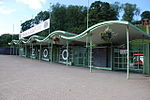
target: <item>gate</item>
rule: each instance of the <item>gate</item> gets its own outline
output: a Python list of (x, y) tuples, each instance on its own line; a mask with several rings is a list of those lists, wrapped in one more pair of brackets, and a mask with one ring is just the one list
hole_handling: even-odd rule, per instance
[[(129, 53), (130, 57), (130, 68), (129, 66), (130, 71), (139, 72), (143, 72), (144, 62), (144, 56), (143, 51), (139, 50), (130, 50), (130, 55)], [(113, 57), (113, 70), (126, 70), (127, 68), (127, 53), (126, 49), (119, 48), (115, 48), (114, 50)]]
[(88, 49), (87, 48), (79, 47), (74, 47), (73, 50), (73, 64), (76, 66), (84, 66), (88, 65), (88, 56), (87, 58), (88, 50), (87, 52)]

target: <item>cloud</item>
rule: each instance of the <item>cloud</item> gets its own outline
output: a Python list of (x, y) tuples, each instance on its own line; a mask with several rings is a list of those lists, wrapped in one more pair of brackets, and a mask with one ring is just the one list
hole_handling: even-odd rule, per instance
[(4, 4), (2, 3), (4, 2), (0, 1), (0, 5)]
[(16, 11), (15, 9), (9, 9), (4, 7), (0, 7), (0, 14), (10, 14)]
[(34, 9), (41, 9), (42, 8), (42, 4), (46, 2), (48, 0), (17, 0), (15, 1), (21, 2), (29, 6), (29, 8)]
[(4, 5), (4, 2), (2, 1), (0, 1), (0, 14), (10, 14), (16, 11), (15, 9), (11, 9), (2, 5)]

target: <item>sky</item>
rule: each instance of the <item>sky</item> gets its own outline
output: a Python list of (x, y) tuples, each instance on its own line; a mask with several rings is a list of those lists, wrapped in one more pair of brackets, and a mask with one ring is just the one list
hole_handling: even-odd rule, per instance
[[(50, 9), (50, 3), (52, 4), (61, 3), (59, 4), (70, 5), (78, 5), (87, 6), (88, 4), (88, 0), (0, 0), (0, 35), (2, 34), (9, 33), (18, 34), (20, 33), (21, 23), (25, 22), (25, 21), (35, 17), (40, 11), (44, 11)], [(104, 2), (115, 3), (113, 2), (117, 1), (121, 3), (130, 3), (135, 4), (140, 8), (141, 12), (148, 10), (150, 11), (150, 0), (100, 0)], [(98, 0), (89, 0), (89, 5), (93, 2)], [(135, 20), (139, 18), (138, 16)]]

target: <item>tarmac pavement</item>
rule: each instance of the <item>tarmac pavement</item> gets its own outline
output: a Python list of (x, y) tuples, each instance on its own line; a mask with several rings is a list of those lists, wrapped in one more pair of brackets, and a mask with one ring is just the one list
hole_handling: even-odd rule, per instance
[(94, 69), (92, 73), (91, 74), (88, 68), (81, 67), (69, 66), (68, 66), (60, 64), (52, 63), (44, 61), (35, 60), (27, 58), (17, 56), (7, 55), (0, 55), (0, 100), (150, 100), (150, 77), (147, 77), (141, 74), (132, 73), (129, 80), (126, 79), (126, 73), (124, 72), (113, 71), (97, 70)]

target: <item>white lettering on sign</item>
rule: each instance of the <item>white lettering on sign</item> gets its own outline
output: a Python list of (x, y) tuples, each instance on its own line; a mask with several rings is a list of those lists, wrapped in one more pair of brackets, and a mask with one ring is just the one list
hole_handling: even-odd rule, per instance
[(127, 50), (120, 50), (120, 54), (123, 54), (121, 55), (126, 54), (127, 54)]
[(21, 33), (20, 34), (19, 38), (21, 39), (22, 38), (35, 34), (49, 28), (50, 26), (50, 20), (48, 19), (35, 26)]

